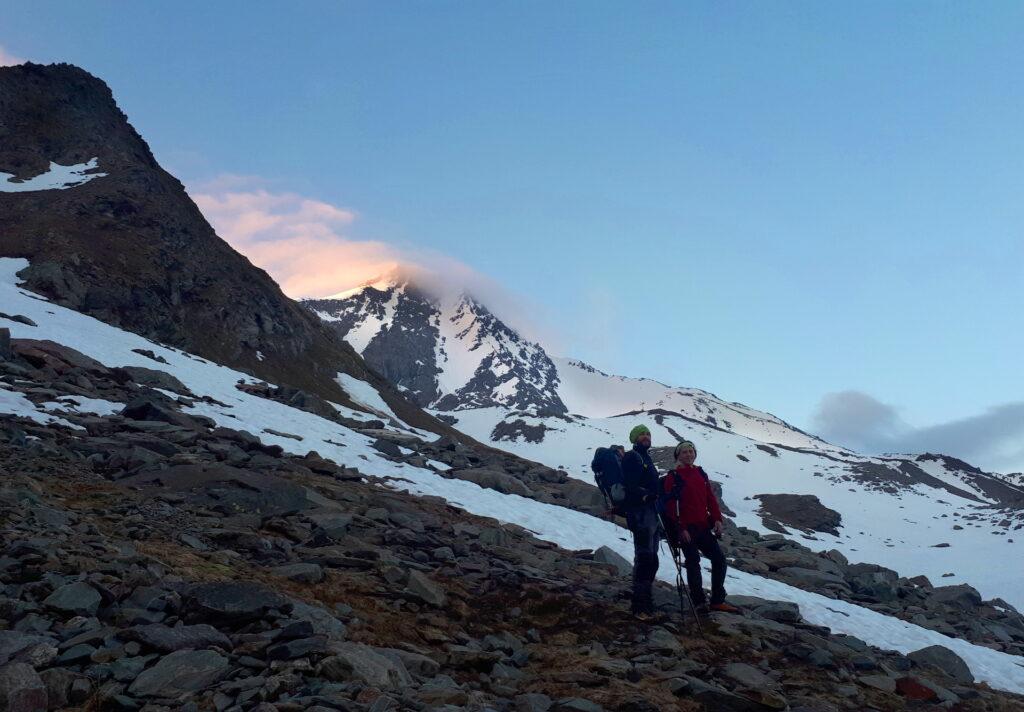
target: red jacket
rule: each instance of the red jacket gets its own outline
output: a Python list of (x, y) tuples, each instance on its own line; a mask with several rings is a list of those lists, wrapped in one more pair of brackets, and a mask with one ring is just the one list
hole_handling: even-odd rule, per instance
[[(662, 489), (666, 497), (665, 504), (665, 516), (677, 530), (693, 525), (708, 527), (722, 520), (721, 510), (710, 484), (700, 467), (692, 465), (679, 467), (668, 472), (661, 480)], [(678, 498), (672, 494), (681, 481)]]

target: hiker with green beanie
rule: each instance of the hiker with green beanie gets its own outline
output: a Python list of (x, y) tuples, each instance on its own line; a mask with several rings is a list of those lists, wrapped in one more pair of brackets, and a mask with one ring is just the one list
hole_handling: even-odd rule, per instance
[(629, 440), (634, 446), (622, 459), (623, 482), (626, 490), (623, 507), (628, 527), (633, 535), (635, 554), (633, 572), (632, 611), (636, 616), (645, 619), (653, 614), (653, 583), (658, 567), (659, 521), (656, 506), (660, 490), (658, 473), (649, 453), (651, 445), (651, 433), (648, 427), (642, 424), (634, 427), (629, 434)]

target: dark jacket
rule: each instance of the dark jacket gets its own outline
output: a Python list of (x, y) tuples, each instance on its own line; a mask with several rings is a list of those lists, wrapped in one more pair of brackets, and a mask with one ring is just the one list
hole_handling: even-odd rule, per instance
[(658, 473), (649, 453), (649, 449), (636, 444), (632, 450), (628, 451), (622, 461), (623, 478), (626, 491), (625, 509), (645, 507), (655, 508), (657, 497), (660, 491), (660, 486)]

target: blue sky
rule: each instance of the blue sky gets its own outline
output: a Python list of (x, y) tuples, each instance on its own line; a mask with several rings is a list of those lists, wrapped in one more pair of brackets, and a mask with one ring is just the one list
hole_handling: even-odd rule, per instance
[(398, 255), (441, 257), (496, 282), (525, 306), (511, 316), (536, 334), (557, 334), (556, 349), (613, 372), (700, 387), (776, 414), (805, 428), (866, 448), (932, 447), (955, 441), (958, 455), (998, 469), (1024, 469), (1023, 377), (1024, 179), (1024, 3), (678, 3), (526, 2), (84, 3), (39, 1), (0, 11), (0, 46), (9, 57), (76, 63), (104, 79), (163, 164), (190, 186), (224, 185), (225, 176), (246, 176), (252, 195), (289, 196), (306, 218), (324, 204), (345, 212), (330, 216), (334, 236)]

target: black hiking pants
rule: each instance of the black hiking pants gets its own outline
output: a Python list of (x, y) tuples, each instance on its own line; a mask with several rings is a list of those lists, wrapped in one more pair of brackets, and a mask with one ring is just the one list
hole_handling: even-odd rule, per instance
[(679, 542), (683, 554), (688, 584), (694, 604), (699, 605), (705, 603), (705, 596), (700, 563), (702, 554), (710, 560), (712, 568), (711, 585), (711, 605), (724, 602), (726, 595), (724, 584), (727, 567), (726, 561), (717, 539), (709, 528), (691, 525), (688, 529), (691, 539), (689, 543)]
[(652, 506), (626, 510), (627, 525), (633, 535), (635, 552), (632, 583), (632, 609), (634, 613), (653, 613), (653, 593), (652, 588), (658, 567), (659, 522), (657, 514)]

